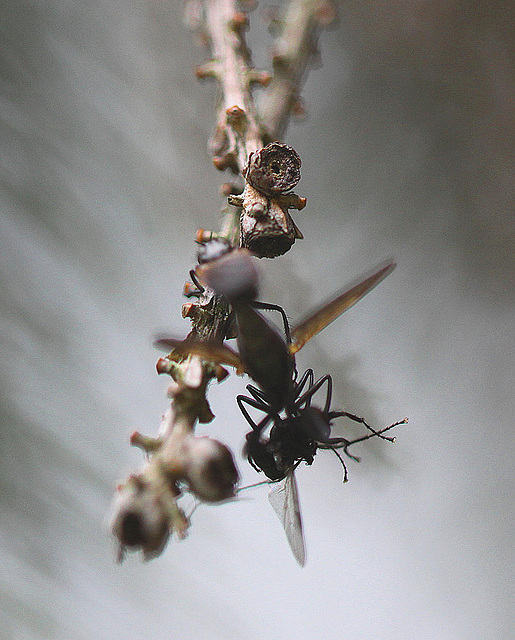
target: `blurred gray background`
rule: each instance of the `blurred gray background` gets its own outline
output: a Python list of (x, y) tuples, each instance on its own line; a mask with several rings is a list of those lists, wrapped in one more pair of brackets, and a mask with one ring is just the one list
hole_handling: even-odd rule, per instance
[[(134, 429), (155, 435), (166, 404), (166, 379), (156, 376), (151, 336), (159, 329), (185, 336), (190, 323), (180, 318), (182, 284), (194, 262), (196, 227), (218, 229), (223, 175), (214, 170), (205, 146), (214, 122), (215, 84), (198, 84), (191, 70), (206, 54), (181, 22), (181, 6), (172, 0), (8, 1), (1, 2), (0, 123), (1, 431), (0, 464), (0, 637), (11, 640), (256, 639), (443, 640), (508, 640), (511, 636), (513, 398), (514, 223), (510, 203), (512, 113), (511, 2), (360, 2), (349, 0), (341, 6), (339, 26), (320, 37), (322, 67), (311, 72), (304, 92), (309, 118), (289, 129), (287, 140), (303, 157), (303, 178), (296, 191), (308, 199), (308, 207), (294, 216), (305, 237), (285, 257), (265, 262), (263, 299), (283, 305), (292, 319), (390, 255), (400, 264), (391, 277), (299, 353), (299, 367), (334, 374), (335, 405), (364, 416), (379, 427), (409, 415), (410, 425), (396, 429), (397, 443), (372, 442), (357, 448), (362, 464), (349, 463), (350, 482), (344, 486), (337, 458), (321, 451), (312, 467), (299, 467), (298, 480), (309, 557), (305, 569), (297, 567), (263, 487), (249, 492), (237, 503), (196, 509), (188, 540), (170, 544), (163, 556), (145, 565), (135, 555), (119, 567), (105, 521), (114, 486), (143, 461), (127, 440)], [(247, 381), (233, 376), (209, 394), (217, 420), (199, 429), (241, 451), (246, 427), (234, 400)], [(257, 8), (249, 41), (258, 67), (266, 64), (270, 41)], [(239, 457), (245, 483), (260, 479)], [(341, 420), (335, 432), (352, 436), (360, 431)]]

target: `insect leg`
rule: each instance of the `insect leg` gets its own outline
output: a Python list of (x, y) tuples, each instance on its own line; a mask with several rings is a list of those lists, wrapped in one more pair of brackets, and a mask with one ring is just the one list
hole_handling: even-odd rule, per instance
[(328, 388), (324, 413), (327, 413), (332, 395), (332, 379), (330, 375), (326, 374), (319, 379), (316, 383), (312, 384), (308, 390), (304, 393), (298, 399), (295, 404), (299, 408), (306, 403), (308, 407), (312, 397), (321, 387), (327, 381)]
[(338, 458), (340, 461), (343, 467), (344, 471), (344, 476), (343, 481), (345, 484), (348, 480), (348, 473), (346, 465), (343, 458), (342, 457), (339, 453), (336, 448), (333, 448), (332, 450)]
[[(317, 443), (317, 447), (320, 449), (330, 449), (336, 453), (337, 449), (343, 448), (346, 455), (357, 462), (360, 462), (360, 458), (349, 453), (347, 449), (351, 442), (342, 437), (340, 438), (330, 438), (327, 443)], [(364, 438), (367, 439), (374, 436), (372, 434)], [(337, 454), (340, 459), (341, 461), (341, 456)]]
[(254, 386), (249, 384), (246, 388), (254, 399), (259, 402), (260, 401), (264, 403), (268, 403), (268, 397), (266, 393), (260, 389)]
[(191, 279), (193, 283), (197, 288), (201, 294), (204, 293), (205, 289), (200, 283), (197, 278), (194, 270), (190, 270), (189, 274)]
[(282, 317), (284, 329), (285, 334), (287, 343), (290, 344), (291, 340), (289, 322), (285, 312), (283, 308), (278, 305), (256, 301), (252, 301), (251, 305), (256, 308), (265, 310), (276, 311), (280, 313)]
[[(237, 403), (242, 413), (247, 421), (254, 431), (261, 433), (273, 417), (269, 412), (269, 406), (262, 402), (242, 395), (237, 396)], [(265, 417), (258, 423), (255, 422), (245, 406), (246, 404), (256, 409), (266, 413)]]
[(299, 381), (295, 385), (295, 400), (301, 395), (307, 383), (308, 389), (312, 387), (314, 382), (314, 373), (312, 368), (306, 370)]

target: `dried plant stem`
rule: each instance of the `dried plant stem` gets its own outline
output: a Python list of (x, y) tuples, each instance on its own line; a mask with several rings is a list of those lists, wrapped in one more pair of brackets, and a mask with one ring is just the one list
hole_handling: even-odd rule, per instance
[[(229, 169), (238, 174), (244, 169), (249, 153), (264, 146), (251, 91), (252, 83), (267, 84), (270, 78), (268, 74), (255, 70), (251, 63), (251, 56), (245, 41), (244, 33), (247, 26), (247, 16), (237, 10), (239, 3), (235, 0), (206, 0), (204, 18), (201, 27), (211, 52), (211, 59), (195, 71), (198, 78), (213, 78), (219, 81), (222, 94), (218, 110), (217, 125), (211, 143), (214, 164), (219, 170)], [(213, 301), (207, 293), (196, 305), (190, 308), (193, 331), (205, 338), (223, 340), (225, 336), (225, 323), (228, 313), (226, 305), (219, 301)], [(219, 235), (234, 242), (239, 234), (239, 211), (231, 206), (226, 211)], [(190, 377), (189, 370), (192, 365), (196, 371), (196, 358), (189, 358), (176, 365), (170, 373), (176, 382), (183, 385)], [(208, 383), (217, 373), (211, 364), (205, 363), (200, 378), (197, 373), (193, 377), (204, 394)], [(207, 405), (206, 396), (197, 398), (200, 403)], [(183, 397), (179, 394), (171, 401), (177, 403)]]
[(216, 78), (219, 82), (223, 93), (219, 109), (217, 126), (211, 144), (215, 166), (221, 170), (228, 168), (237, 174), (242, 172), (249, 154), (264, 145), (250, 88), (253, 83), (267, 84), (271, 76), (265, 72), (260, 72), (252, 67), (250, 54), (245, 41), (244, 33), (247, 26), (247, 18), (245, 14), (238, 11), (236, 0), (205, 0), (205, 19), (203, 28), (211, 49), (212, 59), (198, 68), (196, 73), (199, 78)]
[[(220, 443), (209, 439), (195, 438), (194, 431), (197, 421), (208, 422), (213, 419), (206, 397), (207, 386), (213, 378), (223, 379), (226, 374), (221, 367), (191, 355), (187, 357), (165, 358), (158, 361), (158, 373), (168, 373), (173, 380), (169, 390), (171, 405), (164, 415), (159, 436), (155, 439), (135, 432), (130, 443), (145, 450), (150, 457), (141, 471), (131, 476), (118, 489), (112, 519), (112, 529), (120, 544), (121, 558), (126, 547), (141, 549), (146, 559), (159, 555), (172, 531), (184, 538), (189, 522), (177, 503), (182, 482), (186, 482), (190, 490), (203, 499), (215, 502), (229, 497), (237, 481), (237, 474), (230, 452)], [(315, 35), (321, 23), (320, 10), (329, 4), (320, 0), (292, 0), (292, 6), (287, 14), (281, 42), (274, 60), (275, 77), (270, 88), (270, 96), (264, 100), (263, 120), (266, 129), (260, 124), (250, 87), (257, 83), (267, 87), (271, 80), (271, 74), (254, 69), (244, 35), (247, 27), (247, 16), (239, 8), (238, 0), (205, 0), (190, 4), (199, 29), (210, 49), (211, 59), (196, 69), (197, 78), (215, 78), (220, 84), (221, 96), (217, 114), (217, 124), (210, 145), (215, 166), (221, 170), (229, 169), (235, 174), (241, 174), (251, 153), (261, 149), (265, 143), (282, 135), (294, 104), (310, 57), (314, 49)], [(203, 339), (222, 340), (226, 337), (229, 314), (228, 306), (207, 290), (195, 303), (184, 305), (183, 316), (192, 320), (192, 333)], [(226, 210), (219, 234), (200, 230), (200, 238), (203, 242), (211, 236), (220, 236), (235, 244), (239, 237), (240, 207), (229, 206)], [(212, 488), (202, 475), (214, 462), (221, 465), (217, 473), (226, 482), (218, 486), (219, 494), (209, 493)], [(306, 202), (293, 193), (277, 202), (280, 207), (302, 208)], [(199, 447), (204, 455), (205, 469), (196, 468)], [(206, 440), (212, 448), (206, 453)]]
[(300, 91), (309, 65), (317, 51), (317, 39), (319, 31), (336, 20), (336, 9), (333, 3), (327, 0), (290, 0), (283, 22), (283, 26), (273, 56), (274, 75), (260, 108), (260, 120), (272, 139), (281, 139), (285, 131), (291, 113), (301, 110), (300, 99)]

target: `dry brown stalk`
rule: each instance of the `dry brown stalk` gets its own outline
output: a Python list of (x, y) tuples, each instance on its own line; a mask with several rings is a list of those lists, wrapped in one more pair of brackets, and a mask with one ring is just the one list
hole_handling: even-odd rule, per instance
[(337, 13), (334, 3), (327, 0), (291, 0), (287, 8), (284, 20), (278, 22), (282, 27), (273, 52), (273, 77), (260, 107), (260, 121), (272, 139), (280, 139), (284, 135), (291, 113), (303, 113), (303, 108), (300, 95), (306, 72), (317, 53), (317, 41), (319, 32), (336, 21)]
[[(177, 501), (184, 485), (201, 500), (216, 502), (234, 495), (238, 477), (230, 451), (215, 439), (194, 437), (196, 421), (209, 422), (214, 418), (205, 395), (212, 378), (223, 379), (227, 374), (220, 365), (203, 360), (197, 355), (177, 354), (159, 359), (157, 372), (169, 374), (173, 380), (169, 388), (170, 406), (163, 416), (158, 438), (153, 438), (134, 433), (130, 443), (145, 450), (149, 458), (143, 469), (118, 487), (112, 517), (112, 531), (119, 541), (121, 559), (126, 549), (141, 550), (146, 559), (159, 555), (173, 531), (180, 538), (185, 537), (189, 522)], [(245, 39), (248, 17), (237, 0), (191, 0), (187, 5), (189, 21), (200, 32), (210, 51), (211, 59), (196, 69), (197, 78), (215, 78), (220, 84), (221, 96), (216, 125), (210, 144), (215, 166), (220, 170), (228, 169), (237, 175), (243, 172), (250, 154), (263, 148), (265, 143), (282, 135), (290, 114), (294, 110), (319, 29), (331, 14), (331, 3), (319, 0), (293, 0), (286, 14), (280, 40), (275, 49), (273, 78), (268, 72), (254, 69)], [(219, 234), (199, 229), (197, 240), (204, 242), (213, 237), (219, 237), (234, 245), (240, 236), (240, 215), (248, 210), (251, 217), (269, 212), (289, 219), (288, 208), (303, 208), (306, 200), (294, 194), (266, 196), (248, 187), (243, 200), (228, 208)], [(192, 336), (221, 342), (229, 333), (230, 316), (228, 306), (207, 289), (195, 302), (184, 305), (183, 316), (192, 320)], [(256, 83), (268, 88), (264, 99), (262, 117), (258, 117), (250, 88)], [(238, 192), (233, 185), (224, 186), (226, 194)], [(292, 220), (294, 238), (302, 237)]]

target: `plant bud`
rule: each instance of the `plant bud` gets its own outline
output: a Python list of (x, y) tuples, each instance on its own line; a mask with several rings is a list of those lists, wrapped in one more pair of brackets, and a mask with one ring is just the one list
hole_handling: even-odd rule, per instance
[(205, 436), (192, 438), (188, 444), (188, 460), (183, 477), (193, 494), (203, 501), (208, 502), (218, 502), (234, 496), (235, 488), (239, 479), (239, 475), (234, 462), (232, 454), (228, 448), (217, 440)]
[(113, 516), (111, 520), (111, 531), (118, 540), (122, 549), (127, 548), (141, 548), (145, 559), (150, 559), (160, 554), (169, 537), (169, 519), (165, 508), (161, 501), (144, 481), (137, 476), (132, 476), (126, 484), (120, 487), (113, 506)]
[(250, 154), (247, 164), (243, 171), (244, 178), (256, 189), (267, 196), (273, 197), (290, 190), (299, 182), (301, 161), (299, 156), (293, 148), (279, 142), (273, 142), (265, 147)]

